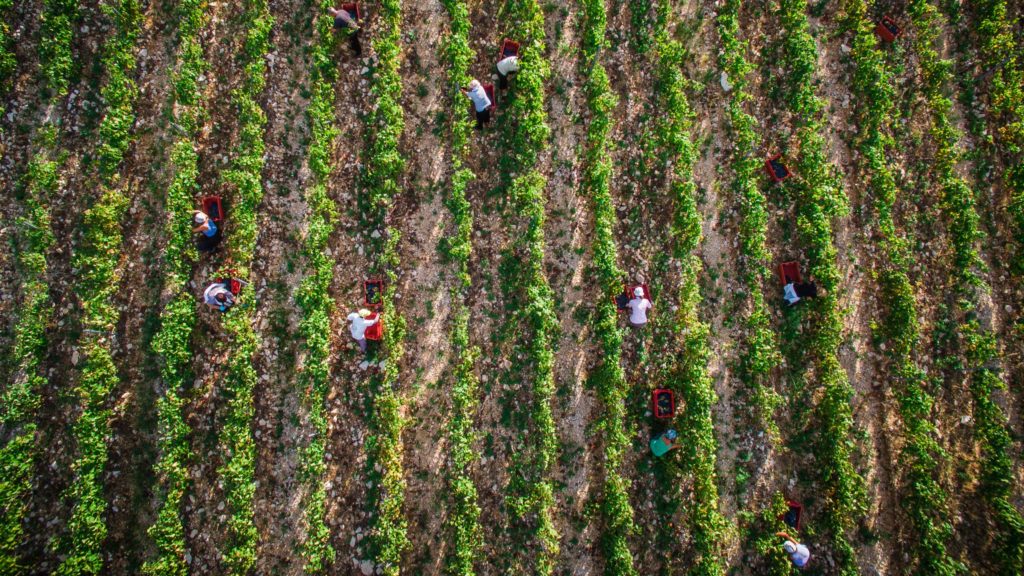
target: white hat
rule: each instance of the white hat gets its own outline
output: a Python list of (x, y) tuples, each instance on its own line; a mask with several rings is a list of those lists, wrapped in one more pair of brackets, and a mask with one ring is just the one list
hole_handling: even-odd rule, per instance
[(479, 81), (475, 79), (473, 79), (469, 84), (469, 88), (472, 90), (477, 88), (481, 85)]
[(370, 310), (366, 309), (359, 309), (358, 313), (360, 317), (365, 318), (371, 315), (372, 314)]
[(635, 297), (641, 298), (639, 297), (644, 297), (644, 291), (642, 287), (638, 286), (633, 291)]
[(198, 210), (194, 215), (194, 220), (196, 224), (202, 224), (206, 222), (208, 218), (206, 214)]
[(782, 545), (787, 554), (792, 554), (796, 552), (796, 545), (791, 541), (787, 541)]

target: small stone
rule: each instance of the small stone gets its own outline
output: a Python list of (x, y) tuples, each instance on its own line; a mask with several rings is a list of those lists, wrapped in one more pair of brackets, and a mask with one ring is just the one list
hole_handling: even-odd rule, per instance
[(720, 82), (722, 88), (726, 93), (730, 92), (732, 88), (732, 84), (729, 82), (728, 75), (726, 71), (721, 71)]

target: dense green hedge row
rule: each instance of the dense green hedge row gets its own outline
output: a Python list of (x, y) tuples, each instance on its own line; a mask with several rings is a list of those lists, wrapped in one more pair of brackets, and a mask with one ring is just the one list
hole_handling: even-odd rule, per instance
[(600, 61), (601, 50), (607, 46), (606, 33), (607, 16), (603, 0), (583, 0), (583, 55), (581, 65), (586, 74), (584, 88), (590, 113), (584, 155), (582, 184), (584, 196), (591, 200), (594, 216), (594, 238), (592, 246), (596, 279), (601, 290), (592, 322), (603, 360), (589, 377), (604, 407), (594, 427), (604, 433), (604, 473), (600, 504), (603, 523), (602, 545), (605, 559), (605, 574), (614, 576), (638, 574), (629, 547), (629, 537), (635, 530), (632, 507), (629, 501), (630, 482), (622, 473), (624, 455), (631, 446), (632, 431), (627, 432), (626, 404), (629, 388), (622, 365), (623, 336), (618, 324), (620, 318), (612, 299), (621, 292), (624, 275), (618, 267), (615, 234), (616, 215), (610, 188), (613, 169), (609, 151), (612, 119), (617, 100), (610, 88), (607, 72)]
[[(255, 468), (255, 446), (252, 429), (254, 413), (253, 393), (257, 380), (253, 359), (257, 346), (257, 338), (253, 326), (254, 304), (233, 306), (223, 317), (223, 329), (231, 345), (222, 387), (228, 403), (226, 419), (220, 434), (225, 459), (219, 471), (227, 505), (229, 538), (222, 557), (227, 573), (237, 575), (247, 574), (255, 564), (258, 533), (254, 523)], [(233, 103), (237, 114), (240, 138), (235, 150), (231, 168), (224, 172), (224, 179), (234, 187), (230, 233), (226, 239), (229, 266), (235, 277), (248, 282), (258, 232), (257, 211), (263, 196), (262, 173), (265, 161), (265, 130), (267, 119), (257, 100), (265, 88), (266, 56), (271, 50), (270, 35), (273, 23), (267, 0), (243, 0), (240, 25), (247, 33), (240, 58), (244, 70), (241, 84), (233, 93)], [(253, 288), (249, 286), (249, 300), (254, 300)]]
[(79, 17), (79, 2), (75, 0), (44, 0), (41, 16), (39, 53), (40, 67), (46, 88), (55, 96), (61, 96), (67, 93), (71, 77), (75, 69), (71, 45), (75, 32), (75, 27)]
[(668, 0), (659, 0), (656, 7), (654, 38), (656, 89), (663, 111), (657, 145), (671, 161), (671, 171), (667, 176), (673, 211), (671, 230), (673, 259), (679, 261), (680, 285), (677, 310), (673, 319), (679, 338), (679, 348), (673, 351), (674, 361), (667, 381), (680, 390), (685, 408), (677, 418), (679, 452), (685, 469), (692, 475), (693, 493), (687, 512), (696, 557), (690, 573), (702, 576), (723, 575), (725, 570), (724, 548), (728, 525), (719, 508), (716, 467), (717, 447), (711, 410), (717, 399), (708, 369), (711, 353), (708, 343), (708, 326), (700, 317), (701, 296), (698, 281), (703, 266), (697, 252), (702, 240), (701, 215), (697, 205), (698, 190), (693, 178), (693, 167), (697, 153), (690, 134), (693, 113), (686, 95), (687, 81), (684, 70), (687, 55), (685, 47), (671, 35), (672, 3)]
[(809, 276), (821, 285), (824, 295), (805, 304), (812, 318), (806, 349), (814, 363), (815, 375), (824, 393), (816, 408), (819, 429), (816, 467), (820, 469), (825, 507), (824, 531), (830, 539), (840, 574), (852, 576), (857, 573), (855, 553), (849, 541), (849, 533), (865, 509), (865, 483), (854, 467), (853, 418), (851, 404), (853, 390), (837, 355), (842, 340), (843, 316), (839, 301), (841, 274), (837, 265), (837, 252), (832, 239), (832, 221), (848, 212), (847, 201), (834, 167), (828, 162), (824, 115), (827, 103), (816, 95), (815, 75), (818, 51), (807, 20), (805, 0), (780, 0), (780, 12), (783, 34), (784, 65), (788, 72), (788, 106), (794, 117), (797, 148), (793, 153), (797, 178), (788, 184), (797, 203), (797, 227), (806, 249)]
[(931, 171), (942, 193), (942, 210), (947, 221), (954, 255), (953, 268), (956, 280), (959, 315), (959, 336), (965, 357), (974, 405), (975, 430), (982, 449), (981, 496), (995, 523), (995, 549), (989, 558), (999, 566), (1000, 573), (1017, 574), (1024, 572), (1024, 519), (1013, 503), (1014, 469), (1011, 453), (1012, 442), (1006, 416), (992, 395), (1006, 386), (996, 371), (1000, 358), (993, 331), (980, 323), (978, 305), (980, 292), (987, 292), (989, 287), (983, 276), (983, 264), (976, 250), (976, 243), (982, 238), (974, 193), (955, 168), (961, 157), (958, 145), (960, 134), (951, 119), (952, 101), (945, 93), (952, 79), (952, 62), (940, 58), (937, 48), (938, 32), (943, 29), (943, 17), (926, 0), (912, 0), (908, 6), (914, 32), (913, 46), (918, 56), (923, 90), (931, 117), (930, 134), (935, 145), (935, 158)]
[(11, 37), (10, 20), (10, 11), (14, 5), (14, 0), (0, 0), (0, 89), (6, 90), (10, 78), (16, 69), (17, 63), (16, 56), (13, 50), (13, 38)]
[(401, 4), (399, 0), (383, 0), (379, 6), (380, 34), (371, 42), (378, 61), (370, 87), (375, 109), (367, 118), (370, 139), (363, 177), (363, 230), (384, 231), (377, 240), (372, 239), (369, 254), (373, 268), (384, 271), (385, 289), (382, 300), (381, 320), (385, 326), (380, 356), (385, 366), (370, 376), (371, 405), (367, 416), (369, 435), (366, 441), (367, 459), (366, 469), (371, 483), (370, 498), (373, 509), (369, 542), (372, 558), (386, 576), (399, 576), (401, 555), (408, 548), (407, 521), (404, 516), (405, 486), (401, 435), (407, 421), (401, 414), (402, 398), (400, 393), (399, 368), (404, 355), (405, 321), (395, 308), (399, 260), (398, 255), (399, 231), (388, 224), (388, 216), (399, 193), (404, 164), (399, 147), (400, 138), (404, 128), (404, 115), (400, 102), (402, 81), (399, 74), (401, 50)]
[(84, 333), (77, 345), (85, 355), (75, 391), (82, 405), (82, 413), (72, 427), (79, 454), (72, 466), (74, 477), (64, 496), (73, 506), (66, 534), (55, 546), (65, 556), (57, 571), (60, 575), (97, 574), (103, 569), (101, 550), (107, 531), (104, 516), (107, 504), (103, 491), (103, 477), (108, 455), (106, 442), (110, 432), (110, 396), (120, 381), (112, 355), (112, 335), (119, 317), (113, 298), (121, 278), (119, 270), (125, 216), (129, 202), (116, 171), (131, 140), (130, 130), (134, 122), (134, 107), (138, 89), (132, 77), (136, 66), (135, 43), (141, 31), (142, 18), (139, 0), (111, 0), (100, 5), (103, 13), (113, 21), (114, 31), (103, 47), (102, 64), (107, 76), (100, 93), (107, 107), (99, 135), (98, 147), (101, 196), (85, 213), (82, 224), (82, 238), (72, 257)]
[(771, 257), (766, 245), (768, 222), (765, 197), (758, 184), (762, 177), (763, 163), (758, 154), (758, 121), (743, 108), (753, 98), (747, 90), (747, 76), (754, 68), (746, 61), (747, 43), (741, 40), (739, 18), (742, 0), (727, 0), (719, 12), (716, 21), (722, 48), (719, 54), (719, 64), (727, 74), (732, 87), (727, 108), (732, 135), (735, 145), (731, 163), (734, 173), (731, 189), (740, 202), (741, 221), (739, 227), (742, 272), (748, 294), (750, 311), (745, 319), (746, 347), (741, 353), (740, 377), (749, 389), (756, 423), (767, 431), (772, 443), (778, 439), (779, 433), (774, 416), (782, 399), (768, 381), (769, 372), (780, 362), (778, 347), (770, 325), (770, 317), (764, 295), (764, 285), (769, 276), (768, 263)]
[(23, 574), (29, 566), (19, 562), (17, 550), (24, 534), (22, 521), (27, 511), (27, 497), (30, 493), (35, 451), (36, 413), (41, 401), (39, 393), (48, 382), (41, 365), (47, 353), (46, 329), (52, 317), (53, 306), (49, 293), (46, 256), (54, 243), (48, 206), (50, 199), (58, 193), (60, 184), (58, 171), (62, 160), (53, 158), (57, 144), (56, 128), (48, 125), (39, 132), (39, 149), (28, 165), (21, 198), (22, 212), (15, 223), (20, 235), (12, 246), (22, 301), (19, 307), (12, 356), (17, 362), (11, 380), (0, 398), (0, 426), (8, 440), (0, 449), (0, 574)]
[[(994, 140), (1006, 162), (1004, 178), (1012, 197), (1009, 209), (1016, 222), (1015, 234), (1019, 247), (1024, 247), (1024, 61), (1020, 60), (1020, 50), (1014, 39), (1014, 19), (1008, 15), (1006, 0), (981, 0), (970, 4), (978, 19), (975, 29), (980, 40), (980, 65), (989, 80), (989, 114), (998, 135)], [(1016, 258), (1016, 265), (1019, 272), (1024, 266), (1024, 248), (1020, 248)]]
[(538, 574), (552, 574), (559, 549), (559, 536), (554, 524), (554, 488), (552, 468), (559, 449), (551, 405), (555, 387), (553, 368), (553, 348), (558, 328), (553, 294), (544, 272), (546, 179), (537, 166), (539, 155), (547, 147), (550, 131), (546, 121), (545, 90), (550, 68), (545, 57), (544, 15), (537, 0), (507, 0), (502, 9), (503, 20), (508, 24), (504, 34), (521, 42), (520, 67), (504, 117), (512, 129), (505, 146), (509, 151), (501, 161), (508, 183), (507, 196), (516, 219), (521, 224), (513, 244), (518, 282), (513, 291), (517, 296), (522, 331), (511, 369), (529, 379), (531, 396), (527, 418), (529, 423), (523, 449), (515, 452), (511, 466), (506, 503), (515, 529), (529, 536), (522, 544), (520, 557), (533, 564), (516, 568)]
[[(306, 534), (301, 547), (307, 574), (321, 574), (329, 570), (335, 559), (335, 551), (330, 544), (330, 532), (325, 521), (327, 498), (325, 483), (326, 466), (325, 453), (329, 424), (326, 413), (326, 400), (330, 389), (331, 317), (336, 307), (329, 291), (333, 275), (333, 261), (327, 254), (329, 238), (337, 222), (337, 207), (328, 194), (327, 184), (332, 173), (331, 152), (340, 130), (336, 126), (334, 109), (337, 66), (334, 54), (336, 46), (332, 17), (322, 16), (315, 20), (316, 38), (312, 48), (312, 94), (307, 112), (311, 127), (308, 160), (313, 177), (305, 193), (307, 206), (307, 231), (302, 250), (311, 273), (301, 282), (296, 300), (303, 313), (299, 327), (305, 357), (299, 380), (304, 392), (304, 402), (313, 426), (313, 431), (299, 461), (300, 477), (309, 490), (303, 502)], [(323, 13), (334, 4), (330, 0), (322, 0), (318, 8)]]
[(898, 399), (906, 437), (906, 444), (903, 449), (906, 495), (901, 501), (917, 534), (912, 556), (918, 574), (952, 576), (962, 571), (946, 549), (946, 542), (953, 533), (946, 502), (948, 495), (937, 480), (940, 464), (947, 456), (935, 440), (937, 431), (932, 419), (933, 397), (928, 389), (925, 374), (914, 358), (921, 343), (919, 318), (913, 288), (908, 273), (913, 262), (908, 241), (896, 224), (894, 212), (899, 192), (886, 152), (895, 149), (895, 143), (889, 134), (890, 122), (896, 112), (893, 76), (886, 68), (874, 29), (876, 24), (868, 18), (868, 6), (864, 0), (848, 0), (845, 6), (846, 16), (854, 32), (851, 54), (855, 66), (852, 89), (860, 104), (858, 112), (859, 139), (858, 145), (868, 177), (868, 189), (873, 201), (876, 226), (881, 237), (882, 259), (879, 277), (885, 309), (879, 332), (896, 381), (893, 387)]
[(160, 326), (153, 340), (153, 350), (160, 359), (160, 374), (165, 390), (157, 402), (159, 433), (157, 463), (155, 467), (159, 503), (156, 521), (147, 532), (156, 545), (157, 554), (143, 566), (143, 574), (162, 576), (184, 576), (188, 572), (181, 503), (189, 484), (188, 467), (194, 456), (189, 445), (189, 428), (182, 413), (186, 402), (183, 394), (193, 381), (191, 336), (196, 322), (196, 302), (189, 289), (192, 270), (197, 258), (191, 225), (191, 214), (200, 188), (198, 182), (198, 155), (194, 145), (201, 117), (205, 114), (200, 102), (200, 88), (196, 78), (208, 69), (200, 43), (200, 33), (207, 20), (207, 0), (180, 0), (174, 13), (178, 21), (178, 47), (176, 67), (173, 74), (176, 123), (183, 128), (184, 134), (172, 145), (170, 157), (174, 175), (166, 196), (167, 219), (164, 228), (168, 241), (164, 251), (164, 286), (173, 296), (161, 313)]
[(466, 193), (467, 185), (476, 175), (464, 163), (469, 153), (469, 137), (472, 131), (471, 123), (465, 112), (465, 101), (456, 88), (468, 84), (470, 66), (477, 56), (469, 44), (470, 20), (466, 0), (445, 0), (444, 4), (450, 18), (450, 31), (442, 47), (453, 103), (452, 138), (452, 175), (451, 187), (446, 203), (453, 220), (453, 232), (444, 239), (445, 252), (456, 267), (456, 281), (452, 289), (452, 326), (450, 340), (455, 359), (452, 391), (452, 415), (447, 425), (450, 459), (448, 477), (449, 503), (450, 509), (445, 525), (452, 538), (451, 548), (445, 560), (446, 571), (453, 576), (473, 576), (483, 542), (477, 491), (471, 475), (471, 467), (478, 457), (473, 447), (476, 434), (474, 425), (479, 387), (474, 367), (480, 350), (470, 344), (469, 333), (470, 312), (466, 303), (471, 285), (469, 262), (472, 251), (473, 214)]

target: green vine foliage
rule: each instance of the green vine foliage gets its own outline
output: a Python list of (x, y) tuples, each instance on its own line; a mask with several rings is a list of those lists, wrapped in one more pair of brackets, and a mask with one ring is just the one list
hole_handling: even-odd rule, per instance
[(35, 452), (36, 412), (41, 402), (39, 393), (48, 381), (41, 367), (47, 352), (46, 330), (52, 319), (53, 307), (48, 288), (46, 256), (54, 244), (48, 202), (59, 192), (60, 183), (58, 170), (62, 159), (51, 157), (56, 146), (56, 131), (52, 126), (41, 128), (39, 150), (28, 165), (21, 199), (22, 211), (15, 224), (19, 234), (12, 246), (22, 300), (19, 309), (12, 356), (17, 362), (10, 382), (0, 397), (0, 426), (7, 439), (0, 449), (0, 574), (24, 575), (30, 567), (17, 554), (24, 535), (23, 521), (27, 512), (27, 497), (30, 493)]
[(369, 434), (366, 441), (367, 458), (366, 469), (372, 487), (369, 496), (373, 510), (369, 542), (373, 560), (386, 576), (399, 576), (402, 553), (409, 548), (408, 524), (403, 514), (406, 487), (402, 457), (402, 432), (407, 422), (401, 413), (403, 399), (400, 393), (399, 369), (404, 353), (406, 323), (395, 307), (399, 260), (398, 252), (399, 232), (387, 222), (396, 197), (401, 191), (399, 184), (405, 165), (398, 146), (404, 127), (404, 115), (400, 102), (402, 82), (399, 73), (401, 49), (401, 3), (397, 0), (385, 0), (379, 5), (380, 33), (372, 40), (372, 49), (378, 59), (370, 90), (374, 103), (374, 110), (367, 118), (368, 145), (366, 166), (362, 175), (364, 192), (360, 197), (364, 230), (384, 230), (379, 239), (371, 238), (369, 255), (377, 270), (383, 270), (386, 288), (382, 298), (381, 320), (385, 326), (381, 354), (384, 367), (369, 378), (371, 404), (368, 417)]
[(186, 401), (182, 394), (193, 381), (191, 336), (196, 322), (195, 302), (188, 288), (197, 255), (192, 236), (190, 215), (200, 188), (198, 184), (198, 157), (195, 147), (199, 118), (203, 113), (200, 102), (200, 88), (196, 79), (207, 69), (198, 37), (206, 21), (206, 0), (184, 0), (177, 5), (179, 51), (173, 78), (175, 86), (176, 119), (186, 132), (171, 148), (171, 163), (174, 175), (167, 193), (166, 208), (169, 215), (164, 227), (168, 240), (164, 251), (165, 289), (174, 294), (161, 313), (160, 326), (153, 340), (153, 350), (160, 359), (160, 374), (165, 390), (157, 402), (159, 438), (156, 471), (159, 503), (156, 521), (147, 532), (156, 545), (157, 555), (142, 566), (143, 573), (152, 576), (184, 576), (188, 573), (182, 513), (182, 502), (189, 485), (188, 465), (194, 458), (189, 442), (190, 430), (182, 412)]
[(916, 575), (951, 576), (966, 569), (952, 558), (945, 546), (953, 531), (946, 503), (948, 496), (937, 480), (940, 463), (948, 457), (936, 441), (937, 430), (932, 422), (933, 398), (926, 385), (926, 376), (914, 358), (920, 344), (920, 325), (913, 288), (908, 271), (912, 263), (907, 240), (900, 232), (893, 215), (899, 192), (886, 152), (895, 148), (895, 143), (889, 133), (889, 123), (895, 112), (893, 78), (885, 66), (865, 0), (847, 0), (845, 7), (846, 17), (854, 31), (851, 53), (855, 67), (852, 87), (860, 102), (858, 117), (860, 138), (858, 144), (868, 176), (868, 190), (873, 198), (875, 223), (880, 234), (883, 258), (880, 273), (883, 300), (885, 307), (880, 332), (897, 386), (895, 387), (907, 441), (902, 453), (907, 465), (905, 481), (906, 497), (901, 500), (918, 535), (913, 557)]
[(531, 397), (528, 410), (529, 431), (524, 449), (516, 452), (513, 458), (506, 502), (512, 521), (526, 538), (521, 547), (523, 553), (507, 570), (524, 570), (543, 575), (553, 574), (559, 550), (559, 535), (553, 519), (554, 489), (552, 470), (558, 451), (558, 442), (551, 404), (555, 389), (553, 369), (553, 347), (558, 328), (553, 294), (544, 272), (546, 179), (537, 166), (539, 155), (547, 147), (550, 134), (545, 105), (546, 85), (550, 69), (545, 57), (544, 14), (536, 0), (508, 0), (501, 9), (501, 19), (509, 24), (505, 34), (521, 41), (520, 67), (504, 117), (512, 128), (501, 164), (509, 179), (507, 191), (513, 215), (522, 226), (513, 245), (518, 281), (515, 291), (524, 333), (516, 346), (516, 371), (529, 381)]
[(447, 426), (450, 460), (447, 480), (449, 493), (450, 512), (445, 522), (452, 539), (452, 546), (445, 559), (445, 571), (452, 576), (473, 576), (483, 543), (478, 492), (471, 474), (471, 466), (479, 459), (472, 446), (476, 436), (474, 424), (479, 386), (474, 367), (480, 351), (469, 342), (469, 309), (465, 303), (471, 284), (469, 262), (472, 251), (473, 214), (466, 195), (467, 185), (476, 175), (463, 164), (469, 152), (468, 141), (472, 129), (469, 119), (463, 115), (464, 102), (456, 87), (465, 85), (469, 79), (469, 68), (476, 55), (469, 42), (470, 23), (468, 6), (465, 0), (446, 0), (444, 4), (450, 18), (450, 32), (442, 47), (442, 55), (446, 61), (454, 113), (451, 127), (452, 149), (452, 179), (446, 203), (453, 220), (453, 232), (443, 240), (443, 248), (450, 261), (455, 264), (457, 281), (452, 289), (452, 327), (450, 342), (456, 358), (452, 390), (452, 415)]
[(1010, 214), (1015, 219), (1018, 250), (1015, 260), (1015, 268), (1018, 273), (1024, 269), (1024, 212), (1024, 63), (1021, 59), (1019, 46), (1014, 40), (1014, 20), (1008, 13), (1006, 0), (981, 0), (970, 5), (977, 18), (976, 33), (979, 39), (980, 64), (988, 77), (989, 99), (989, 115), (996, 135), (994, 139), (1006, 163), (1004, 180), (1011, 193)]
[(962, 155), (957, 147), (961, 136), (951, 119), (952, 102), (945, 92), (952, 80), (952, 62), (940, 58), (937, 48), (938, 33), (943, 27), (943, 18), (934, 7), (923, 0), (912, 0), (908, 6), (914, 32), (913, 47), (918, 56), (922, 85), (931, 118), (930, 134), (935, 147), (932, 173), (942, 194), (941, 206), (951, 238), (957, 279), (958, 335), (966, 363), (974, 409), (975, 430), (982, 452), (981, 496), (995, 523), (995, 548), (989, 559), (999, 566), (1000, 573), (1015, 574), (1024, 572), (1024, 518), (1012, 502), (1014, 481), (1013, 462), (1010, 452), (1012, 444), (1007, 416), (991, 396), (1007, 387), (992, 366), (1000, 362), (994, 333), (978, 319), (979, 292), (989, 292), (989, 287), (984, 278), (984, 267), (975, 245), (982, 238), (974, 193), (955, 169)]
[(74, 36), (76, 23), (79, 17), (79, 2), (75, 0), (44, 0), (43, 8), (40, 18), (40, 36), (38, 52), (43, 79), (46, 87), (56, 97), (66, 95), (75, 67), (71, 46)]
[(865, 511), (865, 482), (854, 467), (853, 458), (855, 451), (851, 402), (853, 391), (837, 355), (842, 339), (843, 315), (839, 303), (841, 275), (837, 265), (837, 252), (832, 239), (832, 221), (848, 213), (847, 201), (835, 168), (828, 161), (824, 119), (825, 101), (816, 95), (814, 75), (817, 67), (817, 48), (809, 28), (806, 2), (799, 0), (781, 0), (779, 13), (784, 34), (783, 51), (788, 77), (787, 103), (795, 119), (795, 136), (798, 144), (795, 171), (801, 178), (789, 184), (798, 204), (797, 227), (806, 249), (810, 276), (823, 286), (824, 295), (809, 303), (813, 326), (808, 336), (807, 351), (814, 364), (816, 378), (824, 394), (815, 409), (820, 428), (817, 446), (825, 503), (824, 526), (842, 576), (854, 576), (857, 572), (855, 553), (849, 541), (849, 533)]
[(768, 222), (767, 201), (758, 184), (763, 164), (757, 154), (759, 139), (757, 133), (757, 120), (745, 110), (745, 104), (753, 99), (747, 88), (747, 76), (754, 68), (744, 58), (749, 47), (739, 38), (740, 30), (739, 16), (743, 0), (727, 0), (717, 16), (716, 23), (723, 48), (719, 56), (720, 67), (727, 73), (732, 86), (728, 106), (730, 126), (735, 144), (732, 161), (734, 175), (731, 186), (733, 192), (740, 201), (741, 222), (738, 226), (744, 279), (749, 297), (749, 311), (745, 320), (747, 332), (746, 348), (741, 354), (741, 378), (750, 391), (755, 421), (765, 430), (773, 443), (778, 441), (779, 431), (775, 421), (775, 413), (781, 403), (781, 398), (768, 381), (769, 374), (780, 362), (781, 357), (770, 323), (770, 316), (765, 300), (763, 287), (769, 277), (768, 265), (771, 255), (766, 246)]
[(9, 18), (9, 12), (13, 8), (14, 0), (0, 0), (0, 88), (6, 89), (11, 76), (15, 71), (17, 64), (16, 56), (13, 51), (11, 32)]
[(617, 101), (611, 90), (606, 70), (600, 61), (601, 50), (606, 46), (606, 13), (603, 0), (584, 0), (583, 5), (583, 57), (581, 65), (586, 72), (585, 92), (590, 115), (584, 161), (583, 185), (584, 194), (591, 202), (594, 214), (594, 238), (593, 245), (595, 273), (603, 294), (594, 312), (594, 329), (602, 354), (602, 361), (590, 377), (590, 382), (596, 389), (604, 409), (596, 425), (604, 434), (604, 475), (600, 505), (604, 525), (602, 542), (605, 560), (605, 574), (612, 576), (633, 575), (638, 574), (629, 547), (629, 537), (635, 530), (632, 507), (629, 501), (630, 483), (622, 474), (624, 454), (631, 445), (630, 438), (636, 434), (626, 426), (626, 399), (630, 390), (621, 365), (623, 338), (618, 322), (618, 313), (611, 299), (620, 291), (623, 274), (618, 268), (615, 238), (615, 209), (610, 189), (613, 168), (609, 153), (611, 120)]
[(106, 441), (110, 433), (108, 400), (120, 381), (113, 360), (110, 339), (119, 316), (113, 298), (121, 278), (119, 268), (123, 235), (123, 220), (130, 202), (117, 184), (116, 171), (130, 142), (137, 89), (132, 78), (136, 66), (135, 45), (143, 24), (138, 0), (111, 0), (101, 5), (102, 12), (114, 22), (114, 32), (104, 45), (102, 63), (107, 76), (100, 92), (107, 107), (100, 129), (98, 142), (101, 197), (85, 214), (82, 223), (82, 240), (71, 256), (85, 333), (78, 344), (85, 357), (75, 390), (83, 408), (72, 429), (79, 455), (72, 465), (73, 480), (63, 497), (74, 504), (66, 534), (55, 542), (56, 549), (66, 555), (57, 570), (58, 575), (99, 574), (103, 565), (101, 551), (107, 532), (104, 516), (107, 504), (103, 491), (103, 475), (108, 456)]
[(698, 281), (703, 265), (696, 253), (702, 240), (701, 217), (697, 203), (698, 189), (692, 177), (696, 151), (690, 135), (693, 113), (686, 95), (687, 81), (683, 72), (687, 55), (684, 46), (668, 32), (672, 11), (670, 0), (659, 0), (656, 9), (656, 25), (654, 31), (654, 47), (656, 58), (656, 84), (664, 112), (658, 144), (671, 160), (672, 169), (668, 176), (669, 196), (673, 206), (673, 219), (671, 227), (672, 257), (680, 263), (680, 290), (674, 320), (679, 342), (664, 378), (681, 389), (685, 409), (678, 419), (680, 455), (685, 470), (692, 475), (693, 495), (687, 509), (695, 557), (690, 573), (702, 576), (722, 576), (725, 571), (724, 547), (729, 524), (720, 512), (716, 473), (717, 445), (711, 411), (717, 399), (708, 370), (711, 353), (708, 343), (708, 326), (699, 316), (701, 300)]
[[(232, 343), (222, 387), (227, 401), (227, 415), (219, 437), (226, 459), (219, 470), (228, 510), (228, 539), (222, 558), (227, 573), (235, 575), (248, 574), (255, 563), (258, 534), (254, 521), (255, 468), (255, 446), (252, 429), (254, 410), (253, 393), (257, 380), (253, 359), (257, 346), (257, 338), (252, 323), (255, 306), (235, 306), (223, 316), (223, 330)], [(274, 21), (270, 13), (267, 0), (243, 0), (241, 17), (246, 36), (240, 57), (244, 71), (241, 86), (234, 90), (233, 103), (238, 117), (239, 137), (231, 167), (223, 177), (235, 190), (231, 233), (227, 240), (228, 261), (235, 277), (248, 281), (258, 232), (257, 210), (263, 196), (262, 175), (265, 159), (265, 130), (267, 119), (257, 100), (265, 88), (266, 58), (272, 47), (269, 40)]]
[[(314, 177), (305, 194), (308, 207), (307, 228), (303, 251), (311, 272), (302, 282), (296, 299), (304, 314), (298, 330), (302, 336), (305, 359), (300, 375), (300, 382), (305, 392), (304, 400), (314, 431), (300, 458), (300, 476), (310, 490), (303, 503), (306, 526), (306, 536), (301, 547), (305, 562), (305, 572), (309, 574), (325, 574), (335, 561), (335, 551), (330, 544), (330, 532), (325, 521), (327, 502), (325, 483), (325, 443), (329, 430), (325, 401), (330, 390), (331, 318), (335, 305), (329, 293), (333, 272), (333, 260), (327, 255), (328, 241), (337, 221), (337, 208), (327, 192), (327, 183), (333, 171), (330, 161), (331, 150), (339, 134), (335, 121), (334, 107), (337, 66), (333, 56), (336, 45), (332, 19), (323, 16), (316, 19), (316, 41), (313, 46), (312, 93), (308, 113), (312, 129), (308, 153), (309, 164)], [(323, 13), (333, 4), (329, 0), (324, 0), (319, 7)]]

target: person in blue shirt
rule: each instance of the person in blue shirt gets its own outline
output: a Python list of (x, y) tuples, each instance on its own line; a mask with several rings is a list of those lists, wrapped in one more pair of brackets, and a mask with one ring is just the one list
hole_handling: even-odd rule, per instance
[(200, 234), (198, 241), (198, 250), (202, 252), (212, 252), (220, 242), (221, 238), (220, 230), (214, 221), (208, 215), (201, 211), (196, 210), (193, 214), (193, 231)]

